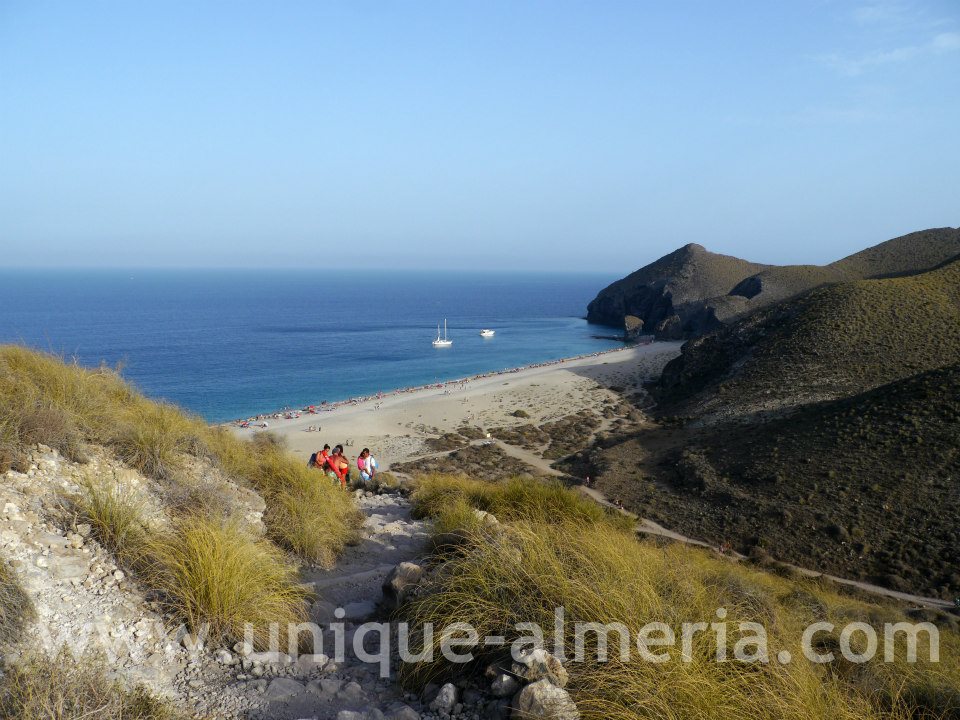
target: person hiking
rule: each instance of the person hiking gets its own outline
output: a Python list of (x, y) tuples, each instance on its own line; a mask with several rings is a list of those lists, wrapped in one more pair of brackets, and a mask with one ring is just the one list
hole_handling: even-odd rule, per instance
[(332, 452), (326, 459), (326, 466), (334, 474), (335, 478), (339, 481), (341, 489), (346, 489), (348, 483), (350, 478), (350, 470), (349, 463), (343, 454), (343, 446), (338, 444), (334, 447)]
[(325, 462), (330, 453), (330, 446), (326, 443), (320, 452), (314, 452), (310, 457), (307, 466), (323, 470)]
[(369, 448), (364, 448), (361, 452), (357, 460), (357, 464), (361, 479), (365, 484), (370, 482), (375, 477), (378, 468), (378, 464), (376, 460), (370, 453)]

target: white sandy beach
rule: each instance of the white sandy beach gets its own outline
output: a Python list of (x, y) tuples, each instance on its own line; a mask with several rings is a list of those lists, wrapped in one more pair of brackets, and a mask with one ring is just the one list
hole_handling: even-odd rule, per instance
[[(453, 431), (464, 424), (483, 428), (549, 422), (584, 409), (595, 409), (618, 394), (609, 388), (622, 388), (629, 392), (639, 388), (641, 383), (658, 375), (664, 364), (679, 353), (680, 342), (657, 342), (587, 357), (431, 387), (389, 394), (379, 400), (374, 398), (356, 401), (294, 419), (268, 419), (269, 430), (285, 438), (292, 451), (307, 458), (311, 452), (320, 450), (324, 444), (344, 443), (348, 455), (355, 457), (363, 447), (370, 447), (384, 469), (430, 451), (424, 445), (424, 440)], [(247, 436), (259, 430), (235, 428), (241, 436)], [(518, 418), (512, 415), (517, 410), (524, 410), (530, 418)], [(308, 431), (310, 426), (319, 427), (319, 431)]]

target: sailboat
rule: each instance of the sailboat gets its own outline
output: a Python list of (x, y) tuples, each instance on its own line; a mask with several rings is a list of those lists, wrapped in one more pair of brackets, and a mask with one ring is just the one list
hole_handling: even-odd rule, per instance
[(447, 322), (444, 318), (444, 328), (443, 335), (441, 338), (439, 324), (437, 330), (437, 337), (432, 343), (434, 347), (448, 347), (452, 345), (453, 341), (447, 338)]

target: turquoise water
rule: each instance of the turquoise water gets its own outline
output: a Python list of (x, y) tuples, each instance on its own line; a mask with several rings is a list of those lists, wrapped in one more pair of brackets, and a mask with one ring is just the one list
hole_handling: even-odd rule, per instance
[[(71, 357), (86, 365), (123, 363), (123, 374), (149, 396), (171, 400), (215, 422), (288, 407), (296, 407), (616, 348), (620, 343), (593, 337), (600, 330), (581, 319), (589, 300), (615, 277), (605, 275), (563, 274), (402, 272), (344, 273), (334, 279), (320, 269), (287, 271), (117, 271), (0, 271), (0, 342), (18, 342)], [(453, 347), (433, 349), (436, 325), (446, 316)], [(478, 333), (483, 326), (497, 330), (494, 339), (482, 339)]]

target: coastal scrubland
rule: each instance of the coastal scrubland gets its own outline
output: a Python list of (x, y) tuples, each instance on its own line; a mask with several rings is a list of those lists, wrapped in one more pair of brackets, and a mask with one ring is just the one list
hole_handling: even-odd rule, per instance
[[(413, 497), (415, 511), (435, 518), (437, 537), (428, 583), (399, 613), (417, 628), (430, 621), (440, 628), (459, 621), (471, 624), (481, 636), (504, 636), (508, 644), (524, 636), (515, 623), (539, 623), (548, 649), (556, 647), (554, 608), (565, 607), (564, 642), (570, 654), (576, 643), (575, 622), (620, 623), (634, 631), (648, 623), (718, 622), (717, 608), (724, 608), (728, 633), (724, 639), (707, 632), (694, 636), (687, 659), (675, 648), (666, 662), (652, 663), (635, 656), (620, 659), (617, 633), (611, 636), (608, 662), (597, 662), (597, 638), (589, 636), (583, 661), (565, 663), (570, 679), (567, 688), (584, 718), (836, 718), (951, 718), (960, 713), (960, 638), (947, 628), (940, 633), (941, 663), (907, 663), (900, 648), (891, 664), (876, 660), (857, 665), (842, 659), (827, 665), (814, 665), (801, 657), (798, 647), (803, 627), (815, 622), (831, 622), (838, 628), (857, 621), (875, 628), (907, 619), (896, 606), (849, 597), (823, 581), (779, 576), (703, 550), (638, 540), (620, 517), (602, 510), (576, 492), (529, 478), (489, 483), (459, 476), (427, 476), (420, 479)], [(716, 662), (718, 646), (726, 648), (730, 657), (742, 633), (739, 622), (759, 623), (767, 630), (770, 662)], [(463, 672), (463, 666), (451, 666), (437, 652), (437, 660), (406, 665), (401, 677), (413, 689)], [(503, 662), (503, 649), (478, 647), (470, 670), (481, 674), (488, 665)], [(829, 632), (820, 639), (819, 651), (838, 648), (837, 635)], [(774, 655), (788, 649), (796, 660), (782, 664)]]

